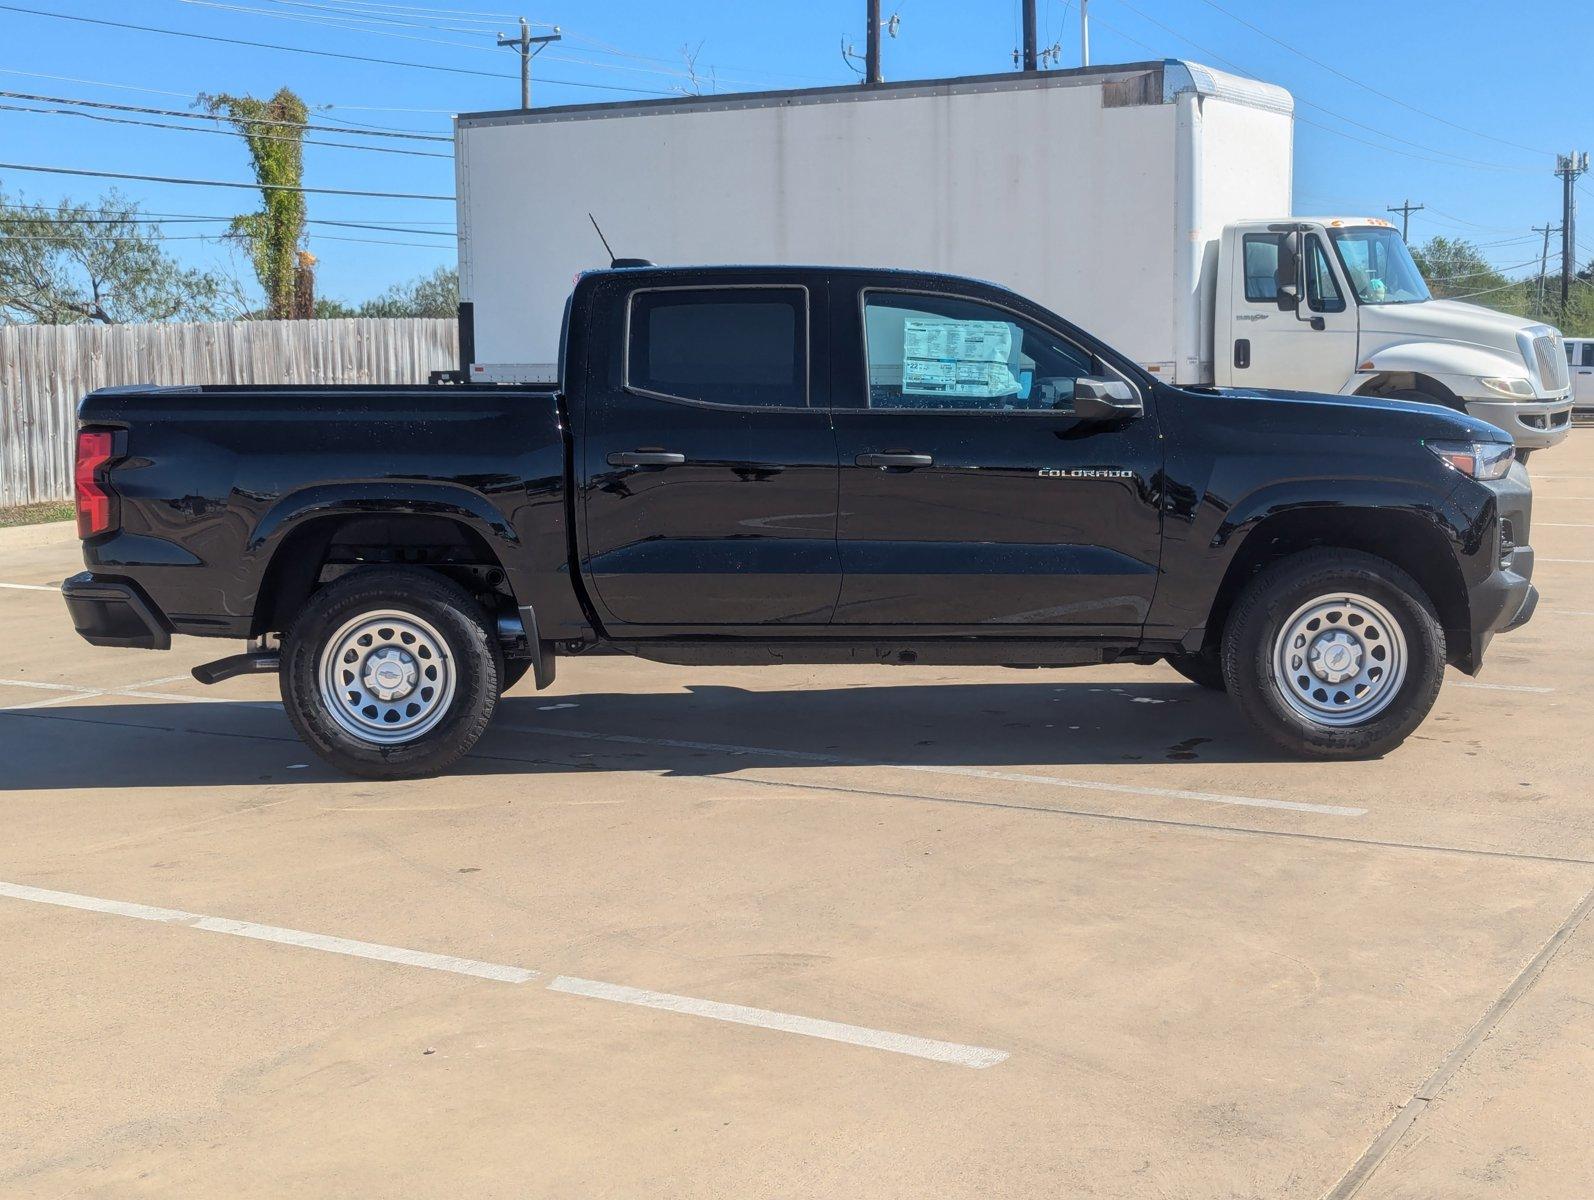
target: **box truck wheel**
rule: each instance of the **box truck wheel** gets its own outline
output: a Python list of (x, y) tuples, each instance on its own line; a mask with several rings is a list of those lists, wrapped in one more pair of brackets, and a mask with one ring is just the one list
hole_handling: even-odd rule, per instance
[(316, 591), (284, 637), (280, 681), (285, 710), (300, 737), (328, 763), (349, 774), (376, 779), (410, 778), (442, 772), (472, 747), (484, 731), (497, 705), (503, 662), (486, 613), (464, 589), (450, 579), (425, 570), (380, 568), (353, 572)]
[(1304, 551), (1271, 564), (1251, 580), (1238, 598), (1224, 629), (1222, 663), (1230, 695), (1249, 722), (1281, 747), (1304, 757), (1334, 759), (1376, 756), (1399, 745), (1425, 718), (1437, 697), (1445, 664), (1444, 632), (1427, 596), (1410, 576), (1385, 560), (1357, 551), (1324, 548)]
[(1215, 649), (1205, 649), (1196, 653), (1167, 655), (1166, 661), (1170, 667), (1189, 681), (1207, 689), (1218, 691), (1226, 691), (1226, 682), (1224, 678), (1220, 653)]

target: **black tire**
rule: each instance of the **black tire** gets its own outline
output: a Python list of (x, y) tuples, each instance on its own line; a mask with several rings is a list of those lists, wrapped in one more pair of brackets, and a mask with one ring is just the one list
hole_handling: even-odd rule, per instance
[[(1360, 552), (1325, 548), (1303, 551), (1268, 566), (1247, 584), (1230, 613), (1223, 635), (1222, 662), (1229, 693), (1245, 719), (1275, 743), (1298, 756), (1321, 759), (1373, 758), (1399, 745), (1427, 716), (1437, 696), (1445, 667), (1444, 632), (1428, 597), (1407, 573), (1385, 560)], [(1368, 700), (1368, 717), (1354, 720), (1355, 699), (1333, 684), (1322, 683), (1304, 667), (1296, 680), (1328, 705), (1343, 697), (1351, 707), (1338, 724), (1310, 719), (1287, 697), (1300, 694), (1274, 668), (1282, 630), (1314, 600), (1338, 593), (1372, 600), (1399, 626), (1406, 672), (1377, 703)], [(1372, 666), (1381, 638), (1387, 655), (1398, 643), (1376, 627), (1384, 622), (1364, 620), (1358, 660)]]
[(1377, 393), (1384, 398), (1428, 404), (1434, 404), (1460, 412), (1465, 412), (1465, 405), (1458, 400), (1454, 401), (1414, 389), (1405, 389), (1381, 393)]
[(1205, 649), (1196, 653), (1167, 655), (1165, 660), (1169, 666), (1186, 679), (1199, 686), (1211, 690), (1222, 692), (1227, 690), (1220, 654), (1214, 650)]
[[(441, 575), (418, 569), (373, 568), (348, 574), (315, 592), (282, 640), (280, 684), (285, 710), (297, 733), (321, 758), (342, 772), (370, 779), (414, 778), (443, 772), (473, 746), (489, 723), (497, 703), (503, 664), (485, 612), (461, 586)], [(322, 659), (332, 642), (359, 635), (358, 620), (370, 613), (372, 625), (382, 625), (381, 613), (393, 614), (394, 627), (377, 630), (371, 638), (390, 637), (399, 659), (407, 652), (401, 640), (412, 629), (410, 647), (416, 653), (394, 671), (412, 691), (389, 701), (362, 692), (360, 682), (344, 684), (355, 691), (337, 691), (351, 699), (338, 716), (322, 693)], [(400, 727), (386, 732), (379, 722), (394, 712)], [(404, 738), (403, 722), (418, 719), (416, 736)], [(343, 660), (370, 670), (371, 656)], [(356, 695), (372, 700), (369, 708), (355, 709)], [(369, 739), (357, 734), (366, 721), (375, 730)], [(351, 642), (346, 654), (358, 655), (360, 648)], [(445, 654), (427, 649), (435, 639)], [(411, 707), (422, 715), (406, 715)]]
[(530, 670), (533, 664), (531, 659), (504, 659), (499, 689), (500, 697), (518, 683)]

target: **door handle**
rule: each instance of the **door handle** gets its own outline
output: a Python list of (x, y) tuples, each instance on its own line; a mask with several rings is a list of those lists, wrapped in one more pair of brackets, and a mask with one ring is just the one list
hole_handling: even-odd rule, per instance
[(920, 467), (933, 465), (933, 456), (928, 454), (897, 452), (889, 453), (864, 453), (857, 456), (855, 461), (858, 466), (887, 468), (892, 467)]
[(613, 452), (608, 455), (606, 461), (613, 466), (657, 466), (680, 465), (686, 463), (686, 456), (681, 453), (656, 450), (637, 450), (625, 452)]

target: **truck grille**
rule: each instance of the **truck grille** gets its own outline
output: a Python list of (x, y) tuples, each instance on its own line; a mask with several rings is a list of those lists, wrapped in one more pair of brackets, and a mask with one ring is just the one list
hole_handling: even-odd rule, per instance
[(1563, 340), (1560, 333), (1554, 331), (1534, 337), (1533, 348), (1543, 389), (1552, 392), (1563, 390), (1569, 385), (1569, 372), (1566, 360)]

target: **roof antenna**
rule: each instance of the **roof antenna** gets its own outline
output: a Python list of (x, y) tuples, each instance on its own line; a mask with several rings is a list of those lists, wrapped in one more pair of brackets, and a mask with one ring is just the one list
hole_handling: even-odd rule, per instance
[(615, 256), (606, 238), (592, 213), (589, 211), (588, 216), (603, 245), (610, 258), (610, 269), (642, 267), (649, 267), (655, 265), (648, 260), (637, 258), (621, 258)]

